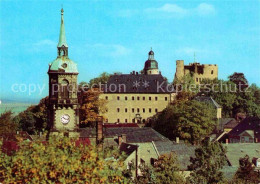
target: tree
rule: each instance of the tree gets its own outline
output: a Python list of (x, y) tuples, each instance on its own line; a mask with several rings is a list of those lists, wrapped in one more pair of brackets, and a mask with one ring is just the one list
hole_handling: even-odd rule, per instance
[(216, 142), (212, 142), (208, 139), (206, 139), (200, 147), (195, 150), (195, 157), (190, 157), (191, 164), (188, 168), (192, 171), (188, 181), (191, 183), (198, 184), (196, 183), (205, 184), (215, 184), (224, 181), (223, 174), (220, 170), (222, 169), (225, 164), (226, 160), (225, 155), (226, 151), (220, 143)]
[(88, 91), (84, 92), (82, 92), (82, 97), (81, 95), (82, 101), (82, 103), (80, 109), (81, 119), (81, 123), (87, 124), (87, 123), (91, 122), (96, 121), (96, 120), (100, 113), (104, 113), (106, 110), (106, 100), (102, 99), (99, 98), (100, 93), (99, 89), (89, 89)]
[(32, 134), (36, 133), (40, 131), (45, 131), (43, 130), (47, 129), (48, 121), (48, 97), (44, 97), (46, 98), (41, 99), (38, 105), (33, 105), (29, 107), (24, 111), (20, 113), (15, 117), (14, 116), (14, 120), (18, 125), (19, 123), (19, 128), (24, 131), (26, 131), (31, 134)]
[(244, 157), (239, 159), (239, 164), (240, 166), (235, 175), (235, 177), (234, 179), (236, 183), (240, 183), (238, 182), (245, 183), (259, 183), (260, 181), (260, 177), (254, 169), (252, 162), (250, 162), (250, 159), (248, 155), (247, 155)]
[(13, 118), (13, 113), (11, 111), (7, 111), (3, 113), (0, 116), (0, 135), (2, 134), (9, 133), (13, 133), (15, 132), (17, 128), (17, 124), (14, 123)]
[(243, 73), (238, 73), (236, 72), (234, 73), (228, 77), (231, 82), (235, 83), (239, 90), (240, 89), (242, 90), (249, 86), (248, 82)]
[(203, 102), (199, 102), (195, 100), (190, 101), (186, 101), (177, 103), (169, 106), (165, 109), (158, 115), (157, 115), (151, 119), (151, 125), (154, 129), (170, 139), (174, 139), (176, 137), (180, 137), (183, 139), (188, 141), (193, 144), (197, 144), (201, 142), (200, 141), (211, 133), (215, 127), (216, 123), (216, 110), (210, 105)]
[(106, 72), (103, 72), (103, 73), (98, 76), (99, 77), (94, 78), (89, 81), (89, 88), (95, 87), (96, 85), (108, 83), (107, 82), (110, 77), (112, 75)]
[(156, 180), (156, 183), (171, 184), (175, 184), (184, 183), (184, 178), (179, 173), (179, 167), (177, 163), (177, 158), (175, 155), (171, 154), (169, 155), (161, 155), (157, 161), (156, 162), (154, 168), (155, 172), (154, 172)]
[(153, 166), (141, 165), (140, 168), (142, 175), (143, 176), (139, 177), (136, 183), (150, 183), (175, 184), (184, 183), (184, 178), (179, 173), (179, 169), (176, 156), (172, 154), (168, 155), (161, 155), (155, 162)]
[(106, 155), (112, 155), (99, 150), (92, 145), (84, 146), (81, 144), (76, 144), (74, 139), (63, 137), (50, 137), (48, 142), (20, 142), (20, 148), (14, 155), (10, 156), (6, 155), (0, 151), (0, 177), (5, 181), (0, 181), (4, 183), (124, 183), (128, 181), (122, 174), (124, 166), (121, 157), (116, 158), (112, 157), (106, 157)]

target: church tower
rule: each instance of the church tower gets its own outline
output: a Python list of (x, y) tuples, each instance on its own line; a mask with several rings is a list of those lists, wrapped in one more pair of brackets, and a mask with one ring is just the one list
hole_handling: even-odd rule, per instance
[(62, 133), (67, 136), (73, 136), (76, 134), (79, 124), (79, 108), (77, 92), (77, 80), (78, 72), (76, 63), (69, 59), (68, 54), (68, 46), (66, 41), (64, 21), (63, 14), (65, 10), (61, 9), (61, 22), (59, 40), (57, 47), (57, 57), (54, 61), (49, 64), (49, 68), (48, 72), (49, 78), (49, 120), (50, 118), (49, 127), (52, 134), (57, 134)]
[(145, 75), (155, 75), (159, 74), (158, 64), (156, 60), (154, 58), (154, 53), (151, 48), (151, 52), (150, 50), (148, 54), (148, 59), (145, 63), (145, 65), (143, 71)]

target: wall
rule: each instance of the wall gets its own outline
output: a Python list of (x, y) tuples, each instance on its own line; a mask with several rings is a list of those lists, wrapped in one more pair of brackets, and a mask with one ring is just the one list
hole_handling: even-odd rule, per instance
[[(170, 103), (171, 99), (171, 95), (169, 94), (124, 94), (115, 93), (111, 94), (101, 94), (100, 97), (102, 99), (106, 99), (106, 97), (108, 98), (107, 103), (106, 105), (108, 110), (106, 113), (102, 114), (105, 118), (105, 122), (107, 118), (107, 122), (112, 123), (118, 122), (119, 118), (120, 122), (125, 123), (126, 118), (128, 123), (132, 123), (137, 113), (137, 108), (139, 108), (139, 113), (142, 118), (141, 122), (143, 119), (147, 120), (147, 118), (151, 117), (156, 114), (156, 108), (158, 112), (159, 112), (166, 108), (169, 103)], [(117, 111), (118, 107), (120, 110), (120, 112)], [(132, 97), (134, 97), (134, 100), (132, 100)], [(142, 100), (144, 96), (145, 100)], [(151, 100), (149, 100), (149, 97), (151, 97)], [(145, 112), (143, 112), (143, 109), (145, 109)], [(151, 109), (151, 112), (149, 112), (149, 109)], [(119, 96), (120, 100), (117, 99)], [(127, 97), (127, 100), (124, 99)], [(124, 110), (127, 109), (127, 112)], [(134, 109), (134, 112), (131, 110)], [(167, 100), (164, 99), (167, 98)], [(134, 121), (137, 122), (137, 120)], [(139, 96), (139, 101), (138, 99)]]

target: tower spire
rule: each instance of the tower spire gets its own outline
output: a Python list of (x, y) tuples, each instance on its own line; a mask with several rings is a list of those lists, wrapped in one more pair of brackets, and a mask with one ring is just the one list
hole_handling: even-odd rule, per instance
[(63, 15), (64, 11), (62, 7), (61, 12), (61, 22), (60, 31), (59, 40), (58, 47), (62, 47), (64, 45), (65, 47), (69, 47), (68, 46), (66, 42), (65, 30), (64, 21)]
[(59, 40), (57, 48), (58, 48), (58, 56), (68, 56), (68, 46), (66, 40), (65, 31), (64, 20), (63, 15), (64, 11), (62, 7), (61, 12), (61, 24), (60, 29)]

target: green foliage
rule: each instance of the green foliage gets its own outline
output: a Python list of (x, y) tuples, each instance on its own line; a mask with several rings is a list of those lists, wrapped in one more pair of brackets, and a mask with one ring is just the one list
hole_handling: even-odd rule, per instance
[(120, 156), (114, 158), (113, 155), (119, 155), (117, 150), (112, 153), (110, 153), (98, 150), (99, 149), (91, 145), (85, 146), (75, 144), (75, 140), (65, 137), (51, 137), (48, 142), (43, 143), (41, 142), (21, 142), (19, 151), (17, 151), (13, 156), (8, 156), (0, 152), (0, 177), (4, 178), (4, 183), (123, 183), (128, 181), (122, 176), (124, 165), (123, 161)]
[(44, 97), (46, 98), (41, 99), (38, 105), (31, 106), (25, 110), (25, 111), (18, 114), (14, 119), (14, 120), (18, 125), (19, 123), (19, 128), (24, 131), (26, 131), (31, 134), (37, 133), (38, 131), (42, 131), (46, 129), (47, 128), (48, 120), (48, 97)]
[(239, 160), (239, 164), (240, 166), (235, 175), (234, 181), (237, 183), (241, 182), (242, 183), (259, 183), (260, 181), (260, 175), (257, 174), (257, 171), (254, 171), (254, 167), (253, 166), (251, 161), (250, 163), (250, 159), (248, 155), (247, 154), (244, 158), (240, 158)]
[(169, 106), (165, 109), (158, 115), (154, 116), (151, 122), (151, 126), (157, 131), (169, 138), (174, 139), (175, 137), (179, 137), (190, 142), (190, 143), (195, 144), (199, 143), (200, 141), (211, 133), (215, 127), (216, 123), (215, 119), (216, 115), (216, 110), (211, 106), (205, 103), (196, 101), (195, 99), (191, 101), (187, 101), (176, 103)]
[(175, 155), (172, 154), (168, 155), (163, 155), (158, 158), (153, 167), (152, 166), (148, 167), (147, 165), (141, 165), (140, 168), (143, 176), (138, 178), (137, 183), (149, 183), (168, 184), (174, 184), (185, 183), (184, 180), (183, 175), (182, 177), (179, 173), (179, 168), (177, 164), (177, 159)]
[(6, 133), (11, 133), (15, 132), (17, 128), (17, 124), (15, 122), (14, 124), (13, 117), (13, 113), (11, 111), (7, 111), (3, 113), (0, 116), (0, 135)]
[(216, 142), (212, 142), (208, 139), (203, 142), (202, 146), (201, 146), (195, 150), (195, 157), (190, 159), (191, 163), (192, 164), (188, 168), (192, 170), (190, 177), (188, 179), (189, 183), (191, 183), (198, 184), (196, 183), (205, 184), (214, 184), (218, 183), (223, 182), (224, 178), (223, 177), (223, 173), (219, 170), (222, 169), (225, 164), (226, 160), (225, 155), (226, 151), (220, 143)]
[(243, 73), (238, 73), (236, 72), (234, 73), (228, 77), (231, 82), (235, 83), (238, 88), (240, 89), (244, 89), (244, 88), (248, 87), (248, 82)]
[(111, 75), (109, 73), (105, 72), (103, 72), (103, 73), (98, 76), (99, 77), (94, 78), (89, 81), (89, 86), (90, 88), (96, 85), (99, 85), (99, 83), (103, 84), (107, 83), (108, 80)]

